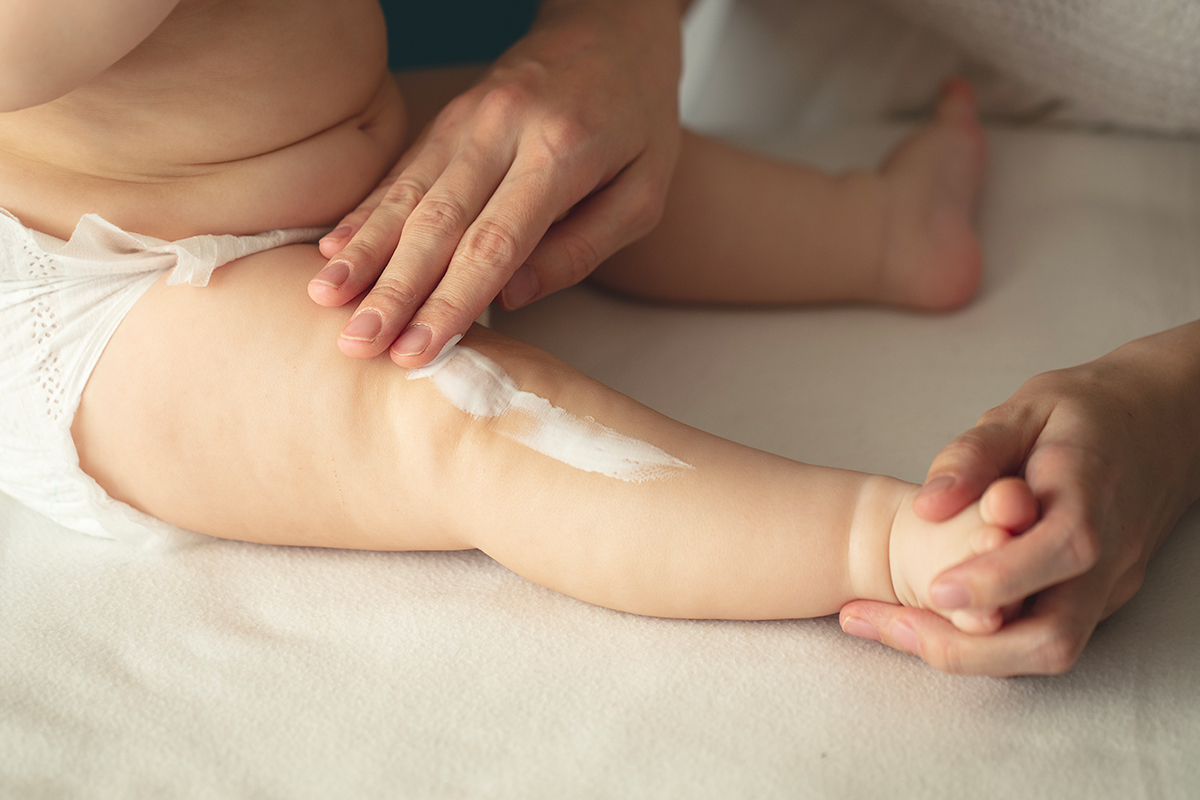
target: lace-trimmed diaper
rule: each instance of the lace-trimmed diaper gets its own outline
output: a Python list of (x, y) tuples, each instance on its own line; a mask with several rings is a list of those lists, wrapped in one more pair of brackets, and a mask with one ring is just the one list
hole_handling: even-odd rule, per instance
[(15, 216), (0, 208), (0, 489), (72, 530), (154, 547), (194, 536), (111, 498), (81, 468), (70, 430), (84, 387), (106, 344), (134, 303), (166, 270), (171, 272), (168, 283), (205, 287), (214, 269), (239, 258), (287, 244), (315, 241), (324, 229), (289, 229), (248, 236), (203, 235), (172, 242), (125, 232), (96, 215), (83, 216), (68, 242), (24, 227)]

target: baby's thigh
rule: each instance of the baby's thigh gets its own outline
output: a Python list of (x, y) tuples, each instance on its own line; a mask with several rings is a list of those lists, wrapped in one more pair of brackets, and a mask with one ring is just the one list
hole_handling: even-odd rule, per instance
[[(396, 519), (396, 494), (423, 491), (418, 475), (434, 444), (422, 435), (438, 412), (425, 393), (385, 356), (370, 360), (349, 359), (338, 350), (337, 337), (355, 305), (333, 310), (315, 305), (306, 294), (307, 281), (325, 263), (314, 246), (297, 245), (256, 254), (216, 270), (208, 287), (168, 286), (162, 278), (135, 305), (111, 339), (88, 382), (72, 430), (83, 467), (109, 494), (139, 509), (183, 527), (218, 536), (268, 542), (397, 548), (454, 546), (418, 517)], [(394, 529), (402, 521), (408, 533)]]

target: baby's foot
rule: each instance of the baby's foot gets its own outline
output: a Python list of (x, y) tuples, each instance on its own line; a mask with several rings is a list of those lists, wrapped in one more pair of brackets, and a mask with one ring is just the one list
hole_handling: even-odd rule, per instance
[(973, 89), (964, 81), (956, 79), (946, 83), (933, 120), (899, 145), (886, 160), (881, 172), (885, 193), (885, 252), (877, 300), (884, 303), (930, 310), (948, 310), (965, 304), (976, 294), (982, 271), (982, 255), (972, 222), (986, 165), (986, 138), (978, 120)]
[[(1006, 478), (993, 483), (978, 502), (944, 523), (931, 523), (916, 517), (911, 508), (914, 492), (905, 499), (896, 515), (889, 544), (889, 559), (893, 590), (901, 604), (939, 611), (931, 601), (929, 590), (933, 580), (945, 570), (976, 556), (995, 550), (1036, 521), (1038, 505), (1026, 483), (1018, 478)], [(992, 633), (1001, 626), (1008, 609), (953, 611), (946, 615), (955, 626), (968, 633)]]

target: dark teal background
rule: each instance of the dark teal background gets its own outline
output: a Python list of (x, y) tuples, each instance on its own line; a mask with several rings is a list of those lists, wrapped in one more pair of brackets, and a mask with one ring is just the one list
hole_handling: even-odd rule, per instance
[(389, 45), (389, 63), (392, 70), (413, 69), (493, 60), (528, 30), (536, 12), (539, 0), (429, 0), (423, 3), (412, 0), (380, 0), (388, 23)]

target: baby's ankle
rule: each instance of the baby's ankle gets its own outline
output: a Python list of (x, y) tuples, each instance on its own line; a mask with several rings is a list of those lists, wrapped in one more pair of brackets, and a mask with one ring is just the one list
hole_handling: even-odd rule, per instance
[(849, 287), (849, 300), (872, 304), (892, 304), (891, 282), (887, 273), (890, 218), (894, 204), (886, 177), (880, 171), (852, 170), (838, 176), (839, 189), (843, 194), (845, 207), (855, 209), (857, 232), (853, 242), (844, 243), (847, 257), (853, 268), (844, 270), (844, 274), (855, 276), (854, 285)]
[(886, 476), (869, 476), (860, 488), (848, 540), (849, 555), (848, 560), (850, 583), (856, 599), (876, 600), (895, 604), (902, 602), (895, 589), (891, 563), (891, 542), (896, 520), (903, 506), (910, 505), (917, 487)]

